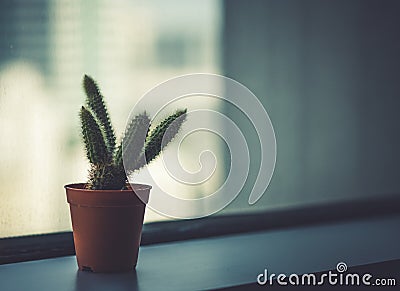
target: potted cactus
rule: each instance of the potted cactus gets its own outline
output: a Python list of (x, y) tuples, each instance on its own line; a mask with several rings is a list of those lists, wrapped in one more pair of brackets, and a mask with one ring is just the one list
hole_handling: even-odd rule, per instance
[(136, 265), (146, 202), (148, 201), (151, 186), (139, 184), (128, 185), (126, 177), (155, 159), (163, 149), (177, 134), (186, 116), (186, 110), (178, 110), (153, 127), (149, 116), (144, 112), (137, 115), (129, 122), (123, 137), (118, 145), (116, 138), (103, 97), (95, 81), (91, 77), (84, 75), (83, 85), (86, 96), (86, 105), (81, 107), (80, 116), (83, 140), (90, 165), (89, 175), (87, 183), (70, 184), (65, 186), (67, 198), (70, 208), (76, 254), (79, 269), (95, 272), (120, 272), (134, 269)]

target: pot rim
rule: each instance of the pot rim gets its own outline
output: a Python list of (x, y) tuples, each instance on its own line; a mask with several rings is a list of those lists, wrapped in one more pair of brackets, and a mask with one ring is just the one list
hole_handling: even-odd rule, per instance
[(129, 187), (128, 189), (120, 190), (92, 190), (84, 188), (85, 183), (78, 183), (76, 184), (69, 184), (65, 186), (66, 191), (67, 201), (70, 205), (93, 207), (122, 207), (139, 205), (143, 206), (148, 203), (151, 186), (142, 184), (133, 184), (133, 188)]

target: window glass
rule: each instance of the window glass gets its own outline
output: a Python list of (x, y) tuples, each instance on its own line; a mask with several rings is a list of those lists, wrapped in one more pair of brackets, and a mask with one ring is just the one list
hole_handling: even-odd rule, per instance
[[(0, 3), (0, 177), (0, 237), (53, 232), (70, 230), (69, 212), (63, 186), (69, 183), (86, 181), (88, 165), (80, 136), (78, 110), (85, 100), (81, 85), (83, 74), (87, 73), (97, 80), (105, 96), (116, 131), (122, 134), (131, 109), (145, 92), (159, 83), (176, 76), (196, 72), (220, 73), (219, 48), (221, 20), (220, 2), (211, 0), (201, 1), (147, 1), (119, 0), (115, 1), (41, 0), (13, 0)], [(147, 211), (146, 221), (152, 221), (166, 218)], [(196, 139), (214, 143), (213, 138), (206, 135)], [(152, 167), (154, 171), (162, 167), (162, 161), (156, 161)], [(198, 142), (192, 141), (190, 147), (195, 148)], [(182, 105), (196, 107), (195, 102)], [(219, 181), (218, 175), (211, 184)], [(183, 155), (189, 151), (183, 147)], [(212, 108), (218, 104), (208, 104)]]
[[(400, 138), (399, 133), (400, 84), (399, 31), (400, 19), (396, 12), (400, 7), (399, 1), (353, 0), (340, 1), (289, 0), (285, 1), (225, 1), (223, 73), (249, 86), (268, 111), (275, 129), (277, 144), (277, 161), (273, 178), (264, 196), (252, 208), (247, 205), (248, 194), (257, 176), (260, 157), (260, 151), (255, 130), (244, 117), (237, 120), (248, 137), (252, 163), (248, 180), (242, 192), (228, 210), (233, 212), (282, 207), (292, 207), (345, 200), (367, 199), (399, 194), (400, 184), (398, 166), (400, 162)], [(239, 118), (238, 110), (227, 105), (225, 111), (231, 117)]]
[[(259, 172), (262, 157), (256, 129), (239, 108), (211, 97), (185, 99), (165, 107), (169, 112), (178, 107), (186, 107), (190, 110), (206, 108), (221, 112), (234, 122), (246, 139), (250, 157), (249, 173), (240, 195), (222, 213), (238, 213), (361, 199), (400, 193), (398, 167), (400, 163), (399, 108), (400, 77), (399, 38), (399, 1), (354, 0), (338, 1), (291, 0), (281, 1), (150, 0), (83, 1), (73, 0), (13, 0), (0, 3), (0, 237), (70, 230), (69, 212), (63, 185), (86, 180), (88, 166), (80, 136), (78, 110), (85, 100), (81, 85), (83, 74), (87, 73), (97, 80), (105, 96), (117, 133), (122, 133), (131, 109), (143, 94), (161, 82), (180, 75), (198, 72), (223, 74), (240, 82), (249, 88), (268, 111), (276, 134), (277, 156), (275, 171), (268, 189), (256, 204), (249, 206), (248, 199), (258, 173), (262, 180), (266, 173)], [(160, 159), (149, 166), (159, 185), (176, 197), (193, 199), (207, 197), (223, 184), (229, 173), (230, 163), (245, 160), (243, 155), (230, 156), (230, 150), (222, 138), (204, 129), (186, 137), (179, 148), (179, 161), (188, 174), (200, 171), (192, 179), (197, 182), (203, 178), (202, 166), (216, 165), (215, 171), (206, 182), (193, 187), (171, 177)], [(212, 118), (202, 120), (205, 128), (218, 127), (229, 137), (231, 145), (239, 144), (241, 136), (230, 131)], [(145, 222), (169, 219), (147, 209)], [(164, 156), (172, 156), (178, 149), (177, 141), (167, 149)], [(146, 182), (146, 175), (142, 171), (136, 175), (137, 182)], [(145, 108), (152, 113), (155, 102), (148, 101)], [(214, 206), (207, 203), (198, 207), (206, 212)], [(201, 154), (210, 149), (216, 158)], [(246, 104), (251, 101), (240, 95)]]

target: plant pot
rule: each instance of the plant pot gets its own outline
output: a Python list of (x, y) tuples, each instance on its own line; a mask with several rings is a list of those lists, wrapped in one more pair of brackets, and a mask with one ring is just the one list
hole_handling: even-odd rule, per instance
[(66, 190), (67, 200), (70, 205), (70, 209), (77, 262), (80, 270), (85, 270), (95, 272), (121, 272), (133, 270), (136, 266), (143, 222), (145, 210), (145, 204), (142, 200), (147, 203), (149, 196), (151, 186), (138, 184), (133, 185), (133, 189), (123, 190), (92, 190), (84, 189), (85, 184), (71, 184), (65, 186)]

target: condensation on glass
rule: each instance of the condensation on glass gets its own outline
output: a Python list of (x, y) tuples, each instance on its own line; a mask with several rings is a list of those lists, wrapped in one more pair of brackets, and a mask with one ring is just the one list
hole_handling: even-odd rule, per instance
[[(89, 74), (98, 80), (106, 99), (117, 133), (123, 132), (130, 110), (141, 96), (152, 87), (165, 80), (183, 74), (197, 72), (220, 73), (219, 48), (221, 14), (219, 1), (91, 1), (65, 0), (57, 1), (41, 0), (27, 1), (18, 0), (0, 2), (0, 161), (0, 237), (45, 233), (70, 230), (69, 212), (63, 187), (67, 183), (85, 181), (88, 166), (80, 138), (78, 111), (84, 100), (81, 84), (83, 74)], [(192, 151), (201, 141), (218, 146), (218, 141), (205, 134), (182, 149), (182, 155), (188, 157), (188, 146)], [(166, 219), (148, 210), (146, 221)], [(158, 160), (152, 167), (156, 170), (163, 165)], [(195, 108), (199, 105), (193, 102), (185, 105)], [(188, 158), (186, 166), (190, 167), (191, 160)], [(211, 108), (219, 105), (210, 103)], [(201, 192), (198, 188), (194, 196)], [(217, 177), (213, 183), (219, 182)]]

